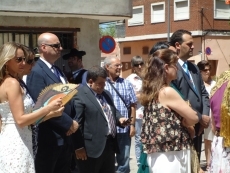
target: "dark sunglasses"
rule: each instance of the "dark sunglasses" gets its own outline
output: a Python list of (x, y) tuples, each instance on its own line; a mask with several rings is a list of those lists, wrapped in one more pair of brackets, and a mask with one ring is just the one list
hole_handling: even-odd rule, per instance
[(39, 56), (35, 56), (34, 59), (35, 62), (39, 60), (37, 59), (41, 58)]
[(15, 59), (17, 63), (21, 63), (22, 61), (26, 62), (26, 58), (24, 57), (16, 57), (16, 59)]
[(145, 64), (142, 62), (138, 64), (134, 64), (133, 66), (135, 67), (139, 67), (139, 64), (141, 66)]
[(205, 69), (201, 71), (208, 72), (206, 71), (211, 71), (211, 69)]
[(21, 63), (23, 61), (30, 65), (37, 61), (39, 58), (40, 57), (37, 57), (33, 59), (27, 59), (24, 57), (18, 57), (15, 59), (17, 63)]
[(30, 65), (31, 65), (36, 62), (39, 58), (40, 57), (35, 57), (34, 59), (30, 59), (26, 60), (26, 63)]
[(61, 44), (60, 43), (54, 44), (45, 44), (44, 42), (44, 45), (50, 46), (50, 47), (59, 49), (61, 46)]

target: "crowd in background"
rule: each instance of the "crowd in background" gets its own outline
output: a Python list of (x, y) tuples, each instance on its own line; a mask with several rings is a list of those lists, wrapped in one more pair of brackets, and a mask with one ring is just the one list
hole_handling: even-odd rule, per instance
[[(0, 113), (1, 117), (0, 126), (0, 172), (6, 173), (10, 172), (63, 173), (130, 173), (130, 156), (131, 138), (135, 137), (135, 152), (139, 173), (146, 171), (153, 173), (201, 173), (205, 171), (212, 173), (230, 173), (229, 159), (230, 161), (229, 147), (230, 143), (229, 92), (230, 85), (228, 81), (230, 76), (230, 71), (223, 72), (215, 81), (211, 78), (211, 66), (208, 61), (202, 60), (196, 65), (188, 60), (193, 54), (194, 45), (191, 32), (182, 29), (174, 32), (170, 38), (170, 42), (162, 41), (154, 45), (150, 52), (146, 62), (143, 57), (137, 56), (132, 57), (131, 64), (133, 72), (125, 79), (120, 77), (122, 66), (120, 59), (115, 57), (109, 57), (104, 60), (104, 67), (94, 66), (87, 70), (83, 68), (82, 57), (87, 53), (74, 48), (61, 58), (68, 61), (71, 72), (65, 73), (54, 64), (61, 55), (62, 47), (57, 35), (50, 33), (44, 33), (39, 36), (38, 43), (39, 59), (33, 50), (21, 44), (12, 42), (3, 44), (0, 49)], [(39, 109), (34, 112), (34, 105), (39, 99), (39, 95), (43, 89), (53, 84), (62, 84), (68, 86), (69, 82), (76, 84), (78, 92), (67, 104), (63, 105), (61, 96), (45, 104)], [(200, 166), (200, 158), (203, 132), (207, 165), (204, 171)], [(146, 160), (141, 157), (147, 155)]]

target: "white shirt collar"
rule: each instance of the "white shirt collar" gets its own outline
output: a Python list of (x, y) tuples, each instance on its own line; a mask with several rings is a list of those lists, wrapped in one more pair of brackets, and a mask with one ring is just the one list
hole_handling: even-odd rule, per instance
[(186, 61), (182, 61), (181, 59), (178, 59), (178, 62), (181, 66), (182, 68), (183, 66)]
[(52, 67), (52, 64), (51, 64), (42, 57), (40, 57), (40, 61), (41, 60), (46, 64), (49, 69), (53, 68)]

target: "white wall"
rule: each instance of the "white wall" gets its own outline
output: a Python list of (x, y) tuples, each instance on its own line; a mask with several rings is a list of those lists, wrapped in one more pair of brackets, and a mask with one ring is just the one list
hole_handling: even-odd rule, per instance
[[(0, 13), (10, 15), (12, 15), (13, 12), (16, 12), (18, 14), (15, 16), (24, 15), (29, 16), (33, 16), (33, 13), (40, 16), (57, 14), (59, 15), (68, 15), (74, 17), (79, 17), (75, 15), (92, 15), (98, 19), (102, 16), (119, 16), (124, 18), (132, 16), (132, 0), (47, 0), (1, 0), (0, 5)], [(9, 12), (12, 14), (6, 14)]]

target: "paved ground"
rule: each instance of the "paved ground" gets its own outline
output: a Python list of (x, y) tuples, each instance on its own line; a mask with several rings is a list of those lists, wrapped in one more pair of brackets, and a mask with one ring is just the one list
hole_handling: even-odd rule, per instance
[[(131, 172), (129, 173), (137, 173), (137, 167), (135, 155), (134, 139), (133, 137), (132, 140), (131, 150), (130, 157), (130, 166)], [(205, 167), (206, 163), (205, 158), (204, 147), (202, 143), (202, 147), (201, 160), (201, 166), (204, 167)]]
[(131, 169), (130, 173), (137, 173), (137, 164), (135, 154), (135, 147), (134, 142), (135, 144), (134, 136), (132, 139), (131, 149), (130, 156), (130, 169)]

